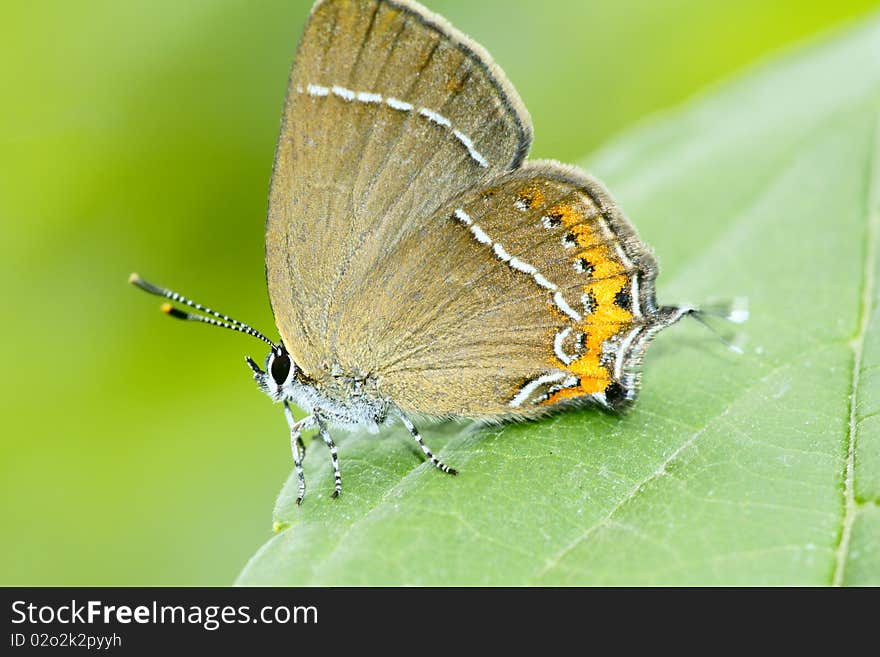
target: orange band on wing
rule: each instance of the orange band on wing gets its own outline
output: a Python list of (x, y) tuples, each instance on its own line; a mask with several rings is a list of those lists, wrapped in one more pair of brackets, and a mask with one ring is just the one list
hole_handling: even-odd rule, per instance
[(582, 355), (566, 365), (553, 356), (553, 366), (569, 371), (578, 378), (578, 384), (558, 391), (548, 397), (543, 403), (552, 404), (563, 399), (603, 392), (612, 381), (612, 375), (607, 366), (601, 362), (603, 342), (630, 328), (633, 317), (630, 311), (619, 306), (617, 302), (618, 295), (629, 283), (629, 275), (615, 253), (583, 219), (582, 215), (569, 206), (560, 204), (550, 209), (548, 214), (559, 218), (571, 231), (580, 250), (573, 257), (574, 261), (581, 260), (581, 268), (589, 271), (590, 281), (583, 286), (584, 297), (590, 307), (576, 327), (584, 334), (584, 349)]

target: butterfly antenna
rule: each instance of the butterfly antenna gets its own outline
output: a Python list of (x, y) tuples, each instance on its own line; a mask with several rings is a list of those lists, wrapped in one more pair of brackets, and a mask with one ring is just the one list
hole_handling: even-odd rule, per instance
[(737, 333), (732, 341), (719, 332), (716, 328), (706, 321), (706, 316), (717, 317), (735, 323), (743, 323), (748, 320), (749, 315), (747, 298), (741, 297), (734, 299), (731, 303), (717, 306), (712, 306), (701, 308), (688, 308), (685, 314), (693, 318), (714, 334), (733, 352), (742, 354), (743, 350), (739, 343), (741, 334)]
[(163, 304), (161, 310), (173, 318), (189, 321), (196, 321), (241, 332), (259, 339), (275, 349), (276, 345), (262, 333), (248, 325), (186, 298), (174, 291), (153, 284), (143, 279), (136, 273), (132, 273), (127, 280), (133, 285), (152, 295), (163, 297), (195, 309), (211, 317), (178, 309), (170, 303)]

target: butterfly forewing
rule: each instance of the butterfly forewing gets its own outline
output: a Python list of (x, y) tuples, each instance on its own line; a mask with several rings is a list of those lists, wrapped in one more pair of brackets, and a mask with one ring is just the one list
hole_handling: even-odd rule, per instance
[[(269, 292), (278, 328), (288, 349), (307, 374), (317, 377), (328, 362), (337, 360), (344, 324), (349, 313), (370, 313), (379, 302), (363, 296), (363, 280), (382, 263), (387, 264), (405, 236), (422, 231), (443, 204), (467, 189), (519, 165), (527, 152), (531, 137), (530, 121), (515, 92), (482, 49), (444, 22), (413, 3), (369, 0), (328, 0), (317, 4), (307, 25), (292, 70), (273, 172), (267, 226), (267, 267)], [(370, 336), (355, 333), (358, 340), (370, 340)], [(394, 294), (385, 302), (396, 303)]]

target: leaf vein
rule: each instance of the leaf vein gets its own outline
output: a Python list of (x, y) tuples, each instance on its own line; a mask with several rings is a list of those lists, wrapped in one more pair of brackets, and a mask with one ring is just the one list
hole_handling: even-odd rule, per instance
[(864, 345), (873, 310), (878, 226), (880, 222), (880, 201), (877, 197), (877, 189), (880, 185), (880, 173), (877, 169), (877, 156), (880, 146), (878, 124), (880, 120), (879, 111), (874, 122), (867, 167), (865, 210), (866, 222), (866, 245), (860, 308), (856, 334), (851, 343), (853, 354), (852, 366), (853, 370), (849, 412), (849, 423), (845, 447), (845, 464), (843, 476), (843, 512), (839, 542), (835, 554), (835, 560), (831, 584), (837, 586), (842, 585), (845, 573), (846, 561), (857, 508), (854, 489), (855, 481), (855, 458), (856, 438), (858, 430), (857, 404), (862, 362), (864, 355)]

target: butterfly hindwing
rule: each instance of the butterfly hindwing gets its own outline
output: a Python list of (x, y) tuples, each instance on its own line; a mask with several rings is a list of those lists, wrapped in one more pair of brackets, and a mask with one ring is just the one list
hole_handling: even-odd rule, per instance
[(400, 243), (390, 265), (372, 273), (365, 282), (374, 312), (346, 317), (342, 331), (350, 350), (344, 357), (376, 369), (382, 391), (405, 408), (416, 410), (418, 399), (431, 401), (417, 410), (433, 414), (484, 417), (539, 415), (558, 402), (593, 399), (618, 408), (634, 398), (638, 384), (636, 371), (642, 343), (652, 328), (656, 263), (598, 182), (575, 169), (550, 162), (535, 162), (466, 193), (438, 212), (430, 223)]

